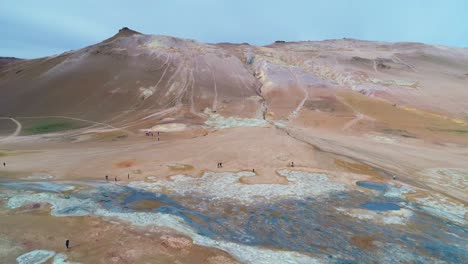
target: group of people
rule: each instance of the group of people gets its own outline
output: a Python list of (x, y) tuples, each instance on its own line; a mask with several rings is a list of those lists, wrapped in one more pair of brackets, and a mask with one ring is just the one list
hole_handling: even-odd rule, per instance
[[(150, 136), (154, 137), (154, 133), (151, 131), (146, 131), (146, 136)], [(161, 132), (157, 132), (157, 139), (159, 142), (160, 138), (159, 137), (160, 133)]]
[[(109, 177), (110, 176), (106, 175), (105, 176), (106, 181), (109, 181)], [(115, 182), (119, 181), (118, 180), (117, 176), (115, 176), (114, 179)], [(130, 179), (130, 175), (128, 172), (127, 177), (129, 179)]]
[[(146, 136), (154, 136), (154, 133), (151, 131), (146, 131), (145, 135), (146, 133)], [(161, 135), (160, 134), (160, 132), (157, 132), (157, 136)]]
[[(217, 168), (222, 168), (223, 166), (222, 162), (218, 162), (217, 164)], [(288, 165), (291, 167), (294, 167), (294, 165), (295, 167), (294, 162), (292, 162)], [(252, 172), (255, 173), (255, 169), (252, 169)]]

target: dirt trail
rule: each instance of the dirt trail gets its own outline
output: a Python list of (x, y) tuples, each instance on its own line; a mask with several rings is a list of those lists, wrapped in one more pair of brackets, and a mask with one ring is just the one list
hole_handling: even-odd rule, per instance
[[(313, 133), (309, 130), (307, 133), (301, 129), (288, 126), (287, 128), (275, 127), (284, 132), (292, 138), (310, 145), (316, 150), (321, 152), (343, 157), (368, 166), (380, 172), (389, 178), (394, 175), (398, 175), (398, 181), (402, 182), (427, 191), (440, 192), (442, 191), (434, 189), (423, 180), (416, 178), (409, 172), (420, 171), (421, 161), (426, 162), (430, 157), (441, 156), (440, 149), (435, 149), (425, 148), (424, 151), (409, 145), (399, 145), (398, 147), (384, 146), (377, 144), (366, 145), (363, 141), (354, 143), (344, 138), (331, 137), (326, 135)], [(444, 195), (462, 203), (466, 203), (462, 199), (446, 192), (442, 192)], [(405, 161), (409, 157), (414, 159), (412, 164), (406, 164)], [(452, 159), (456, 160), (456, 155), (452, 155)], [(404, 157), (401, 156), (401, 152), (406, 153)], [(463, 161), (459, 160), (456, 162), (460, 163)]]
[(19, 135), (22, 129), (22, 126), (20, 122), (13, 118), (9, 118), (1, 117), (0, 119), (9, 119), (14, 122), (17, 126), (16, 130), (11, 134), (10, 135), (3, 138), (0, 138), (0, 141), (9, 139), (10, 138), (15, 137)]
[(98, 125), (102, 125), (110, 128), (117, 129), (119, 129), (118, 128), (106, 123), (97, 122), (89, 120), (77, 118), (64, 116), (36, 116), (34, 117), (22, 116), (18, 118), (29, 118), (33, 119), (48, 118), (59, 118), (75, 120), (85, 122), (92, 123)]
[(297, 77), (296, 73), (294, 73), (290, 68), (289, 70), (290, 72), (293, 76), (295, 80), (296, 84), (296, 86), (301, 88), (302, 89), (304, 93), (304, 97), (299, 104), (295, 109), (290, 115), (288, 118), (288, 120), (292, 120), (298, 117), (299, 114), (304, 105), (307, 100), (309, 96), (307, 89), (307, 88), (304, 87)]
[(358, 112), (355, 113), (356, 117), (345, 124), (344, 125), (342, 129), (343, 131), (347, 130), (352, 127), (360, 121), (366, 118), (365, 115), (362, 114)]
[(354, 108), (354, 107), (345, 101), (345, 100), (338, 96), (339, 97), (337, 97), (339, 101), (351, 109), (354, 113), (356, 117), (344, 124), (342, 128), (342, 131), (345, 131), (349, 129), (355, 125), (358, 124), (359, 121), (364, 120), (374, 121), (376, 120), (362, 113), (355, 109)]
[(214, 92), (214, 97), (212, 106), (212, 110), (216, 111), (217, 109), (217, 105), (218, 93), (216, 79), (215, 75), (212, 69), (210, 67), (210, 69), (212, 76), (213, 82), (214, 88), (213, 86)]

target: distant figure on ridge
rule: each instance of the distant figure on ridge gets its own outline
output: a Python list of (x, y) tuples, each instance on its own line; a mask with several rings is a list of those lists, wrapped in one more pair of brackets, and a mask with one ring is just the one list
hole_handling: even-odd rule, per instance
[(65, 243), (66, 248), (68, 249), (69, 247), (69, 242), (71, 242), (67, 239)]
[(294, 162), (291, 162), (291, 167), (294, 167)]
[(117, 177), (115, 177), (115, 182), (117, 182)]
[(105, 176), (106, 181), (108, 181), (108, 175)]

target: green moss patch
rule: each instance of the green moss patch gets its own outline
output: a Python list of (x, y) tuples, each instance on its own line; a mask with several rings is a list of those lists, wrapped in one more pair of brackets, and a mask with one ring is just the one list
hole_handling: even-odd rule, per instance
[(70, 123), (63, 121), (44, 121), (42, 122), (37, 124), (31, 127), (26, 129), (26, 133), (31, 134), (41, 134), (57, 132), (72, 129), (73, 125)]
[(19, 120), (23, 126), (22, 133), (24, 135), (28, 135), (43, 134), (59, 132), (75, 129), (82, 128), (90, 125), (86, 122), (63, 118), (19, 118)]

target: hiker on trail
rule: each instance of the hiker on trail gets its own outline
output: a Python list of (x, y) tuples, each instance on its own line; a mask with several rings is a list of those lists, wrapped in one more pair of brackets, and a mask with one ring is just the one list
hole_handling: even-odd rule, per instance
[(130, 177), (129, 172), (128, 174), (128, 180)]
[(219, 163), (220, 167), (221, 169), (222, 167), (222, 162)]
[(115, 182), (117, 182), (117, 177), (115, 177)]
[(69, 247), (69, 242), (71, 242), (67, 239), (65, 243), (66, 248), (68, 249)]
[(291, 167), (294, 167), (294, 162), (291, 162)]
[(160, 132), (157, 132), (158, 137), (160, 134)]
[(160, 141), (160, 139), (158, 135), (157, 141)]
[(108, 181), (108, 175), (105, 176), (106, 181)]
[(252, 172), (255, 173), (255, 169), (252, 169)]

